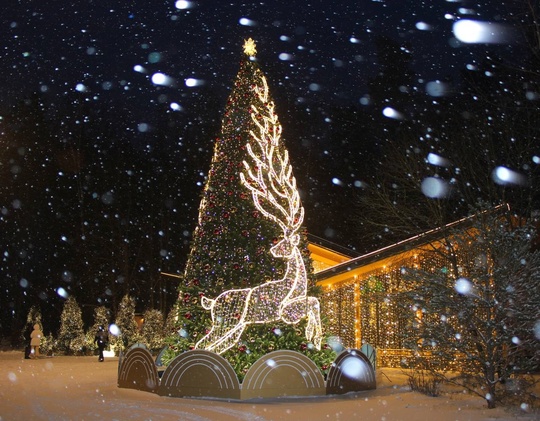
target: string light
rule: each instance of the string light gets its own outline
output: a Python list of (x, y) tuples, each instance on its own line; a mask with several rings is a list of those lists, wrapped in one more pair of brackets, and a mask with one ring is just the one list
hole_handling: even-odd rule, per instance
[(428, 258), (422, 255), (415, 255), (409, 259), (401, 260), (389, 266), (384, 266), (336, 285), (329, 285), (325, 290), (322, 297), (322, 310), (328, 318), (328, 330), (331, 334), (338, 335), (343, 344), (347, 347), (357, 347), (361, 344), (367, 343), (380, 350), (379, 356), (382, 364), (386, 366), (400, 366), (404, 356), (410, 357), (412, 351), (405, 348), (404, 339), (407, 335), (407, 317), (401, 309), (396, 299), (399, 293), (406, 291), (406, 284), (402, 281), (405, 275), (404, 267), (410, 267), (430, 271), (441, 270), (445, 265), (443, 258), (436, 258), (432, 255)]

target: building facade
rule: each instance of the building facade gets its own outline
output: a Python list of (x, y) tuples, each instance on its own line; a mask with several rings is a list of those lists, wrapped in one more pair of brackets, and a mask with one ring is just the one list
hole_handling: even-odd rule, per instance
[[(430, 271), (446, 269), (448, 262), (444, 260), (444, 253), (437, 253), (454, 229), (466, 229), (472, 218), (465, 218), (448, 225), (428, 231), (400, 242), (364, 255), (349, 258), (345, 252), (333, 252), (310, 242), (317, 283), (324, 290), (321, 297), (322, 313), (326, 319), (327, 334), (336, 338), (344, 347), (359, 349), (367, 343), (377, 350), (377, 365), (382, 366), (402, 366), (404, 360), (412, 355), (412, 351), (405, 346), (407, 330), (412, 328), (414, 319), (422, 318), (420, 310), (404, 308), (399, 302), (400, 293), (408, 290), (406, 273), (408, 269), (418, 269)], [(323, 255), (324, 261), (318, 262)]]

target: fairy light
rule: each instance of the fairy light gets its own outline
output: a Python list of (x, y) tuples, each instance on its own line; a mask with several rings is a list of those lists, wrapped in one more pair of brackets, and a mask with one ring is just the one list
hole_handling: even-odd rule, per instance
[(353, 319), (355, 328), (354, 337), (355, 348), (361, 348), (361, 327), (360, 318), (361, 300), (360, 285), (357, 279), (357, 276), (355, 276), (354, 289), (354, 314)]
[[(251, 193), (254, 204), (261, 214), (272, 221), (282, 229), (283, 238), (269, 249), (274, 257), (286, 260), (286, 272), (281, 279), (270, 281), (252, 288), (226, 290), (213, 300), (202, 296), (201, 303), (203, 307), (211, 312), (212, 326), (209, 332), (195, 344), (195, 348), (201, 348), (221, 354), (237, 344), (246, 326), (250, 324), (260, 324), (281, 320), (288, 324), (295, 324), (304, 318), (308, 318), (305, 334), (308, 341), (312, 341), (317, 349), (321, 348), (322, 335), (319, 301), (314, 297), (307, 296), (307, 276), (302, 254), (299, 248), (300, 237), (298, 233), (304, 219), (304, 212), (287, 152), (280, 148), (281, 133), (282, 129), (274, 110), (274, 103), (269, 100), (269, 92), (266, 78), (261, 76), (262, 86), (253, 87), (261, 106), (251, 105), (251, 117), (256, 129), (250, 132), (250, 140), (246, 147), (251, 162), (244, 161), (244, 171), (239, 174), (242, 183)], [(255, 44), (250, 38), (244, 45), (244, 52), (251, 57), (256, 53)]]
[(420, 256), (416, 255), (409, 260), (401, 260), (388, 266), (383, 266), (373, 271), (360, 275), (354, 275), (351, 279), (336, 285), (330, 285), (326, 286), (322, 297), (324, 314), (328, 317), (328, 331), (334, 335), (339, 335), (343, 345), (350, 347), (359, 347), (366, 342), (382, 351), (380, 356), (384, 356), (385, 364), (395, 365), (400, 363), (402, 354), (407, 351), (403, 347), (404, 327), (399, 305), (395, 300), (395, 295), (407, 287), (402, 281), (404, 275), (401, 269), (405, 266), (414, 267), (420, 267), (426, 270), (444, 267), (443, 261), (439, 259), (425, 259)]

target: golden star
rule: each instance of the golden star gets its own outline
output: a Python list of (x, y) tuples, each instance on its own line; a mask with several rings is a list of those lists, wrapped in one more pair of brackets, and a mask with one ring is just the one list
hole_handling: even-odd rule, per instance
[(244, 52), (245, 54), (251, 57), (255, 56), (257, 51), (256, 50), (256, 46), (254, 41), (252, 40), (254, 39), (249, 38), (247, 41), (246, 39), (243, 46)]

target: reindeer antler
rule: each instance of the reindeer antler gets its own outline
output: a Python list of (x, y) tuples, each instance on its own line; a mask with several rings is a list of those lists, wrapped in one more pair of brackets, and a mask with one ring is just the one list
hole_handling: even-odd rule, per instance
[[(292, 174), (292, 169), (287, 151), (282, 152), (279, 146), (282, 130), (274, 110), (274, 103), (268, 100), (268, 86), (265, 78), (263, 77), (263, 88), (256, 87), (255, 90), (263, 105), (262, 110), (253, 105), (251, 117), (258, 129), (258, 133), (250, 131), (254, 146), (250, 143), (246, 144), (249, 155), (252, 159), (254, 166), (250, 166), (248, 162), (243, 162), (247, 175), (241, 172), (240, 177), (243, 184), (252, 192), (252, 196), (257, 209), (267, 217), (273, 220), (283, 229), (284, 233), (290, 234), (298, 230), (303, 220), (304, 209), (301, 205), (299, 194), (296, 185), (296, 180)], [(271, 209), (264, 209), (265, 202)]]

